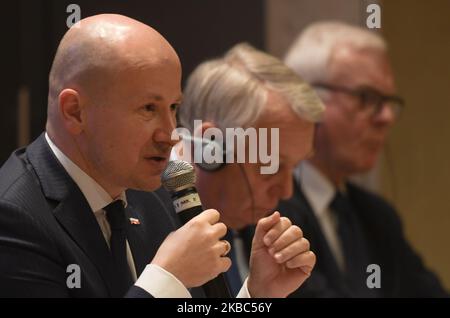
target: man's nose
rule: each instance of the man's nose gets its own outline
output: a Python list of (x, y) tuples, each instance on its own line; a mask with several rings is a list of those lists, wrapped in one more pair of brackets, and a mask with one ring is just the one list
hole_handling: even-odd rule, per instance
[(396, 118), (396, 116), (393, 109), (389, 104), (385, 103), (381, 107), (380, 111), (376, 114), (375, 118), (375, 122), (383, 125), (390, 126), (395, 122)]
[(174, 145), (178, 143), (179, 136), (175, 133), (176, 125), (176, 120), (172, 113), (168, 112), (160, 115), (159, 127), (155, 131), (154, 140), (157, 142), (164, 143), (168, 144), (173, 147)]

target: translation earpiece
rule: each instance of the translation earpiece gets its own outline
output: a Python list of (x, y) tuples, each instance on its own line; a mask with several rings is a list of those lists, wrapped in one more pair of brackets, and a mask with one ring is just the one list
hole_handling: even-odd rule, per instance
[[(220, 144), (213, 139), (209, 139), (203, 138), (193, 137), (189, 135), (182, 135), (183, 140), (187, 140), (193, 143), (194, 147), (194, 163), (200, 168), (205, 171), (210, 171), (208, 172), (216, 171), (224, 167), (226, 163), (227, 152), (225, 148), (225, 144)], [(222, 159), (218, 161), (207, 162), (203, 156), (206, 153), (214, 153), (216, 156)], [(202, 151), (202, 157), (200, 158), (196, 158), (195, 153), (195, 147), (201, 147)], [(217, 156), (216, 152), (220, 152)]]

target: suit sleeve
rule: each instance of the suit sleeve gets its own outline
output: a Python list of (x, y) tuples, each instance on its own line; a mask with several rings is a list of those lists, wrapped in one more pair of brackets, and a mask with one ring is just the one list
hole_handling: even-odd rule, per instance
[(290, 293), (289, 298), (337, 298), (346, 297), (343, 295), (338, 291), (333, 288), (329, 283), (327, 277), (320, 270), (314, 269), (309, 278), (305, 281), (303, 285), (291, 294)]
[(65, 284), (67, 275), (64, 266), (58, 262), (57, 252), (57, 248), (47, 235), (42, 225), (38, 224), (29, 214), (17, 207), (7, 202), (0, 201), (0, 297), (69, 297), (67, 288)]
[(444, 289), (436, 275), (426, 267), (420, 256), (418, 254), (411, 246), (405, 238), (402, 226), (398, 216), (396, 220), (397, 233), (399, 233), (397, 254), (400, 264), (398, 270), (399, 279), (398, 296), (401, 297), (430, 297), (434, 298), (443, 297), (449, 297), (448, 292)]
[(137, 286), (132, 286), (129, 290), (125, 296), (125, 298), (154, 298), (153, 296), (143, 289)]

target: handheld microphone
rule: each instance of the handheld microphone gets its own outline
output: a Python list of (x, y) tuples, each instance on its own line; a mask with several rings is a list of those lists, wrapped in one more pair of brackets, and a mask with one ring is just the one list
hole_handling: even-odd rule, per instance
[[(193, 166), (187, 162), (179, 160), (170, 161), (167, 167), (163, 173), (161, 179), (163, 185), (170, 193), (173, 201), (173, 205), (178, 216), (183, 225), (196, 216), (203, 212), (203, 208), (197, 191), (195, 187), (196, 176)], [(217, 277), (206, 283), (203, 286), (205, 293), (208, 298), (230, 298), (231, 294), (224, 274), (220, 273)]]

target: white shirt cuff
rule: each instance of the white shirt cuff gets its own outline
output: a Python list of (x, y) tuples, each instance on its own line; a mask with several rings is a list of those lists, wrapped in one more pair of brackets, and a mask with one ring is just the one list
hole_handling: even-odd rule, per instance
[(142, 273), (136, 281), (135, 285), (143, 289), (150, 294), (156, 298), (193, 298), (189, 292), (183, 284), (172, 274), (159, 266), (152, 264), (148, 264)]
[(245, 280), (243, 285), (241, 289), (236, 297), (237, 298), (251, 298), (251, 296), (248, 290), (248, 285), (247, 280), (248, 282), (248, 276)]

